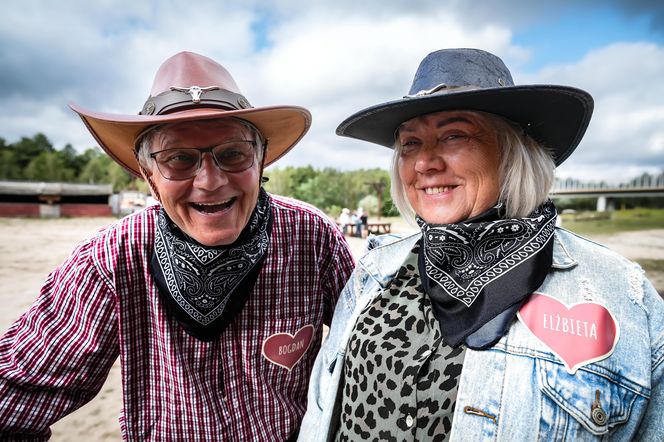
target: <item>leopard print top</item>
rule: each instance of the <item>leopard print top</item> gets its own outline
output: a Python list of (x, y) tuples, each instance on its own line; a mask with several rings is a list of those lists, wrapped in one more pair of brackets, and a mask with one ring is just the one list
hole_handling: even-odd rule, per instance
[(450, 432), (456, 400), (458, 381), (461, 373), (465, 351), (463, 346), (455, 349), (443, 343), (438, 323), (433, 314), (430, 300), (423, 290), (417, 268), (418, 245), (410, 254), (392, 282), (360, 315), (348, 344), (344, 364), (341, 398), (340, 421), (334, 439), (338, 441), (376, 440), (396, 441), (415, 440), (440, 441), (446, 440)]

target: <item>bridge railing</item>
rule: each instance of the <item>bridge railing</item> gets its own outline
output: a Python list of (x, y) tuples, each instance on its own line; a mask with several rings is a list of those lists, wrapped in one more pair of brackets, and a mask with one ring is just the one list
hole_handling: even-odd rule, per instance
[(653, 190), (664, 190), (664, 174), (654, 175), (645, 174), (640, 177), (636, 178), (625, 183), (608, 183), (605, 181), (596, 182), (590, 181), (583, 181), (576, 179), (569, 178), (565, 179), (557, 179), (551, 193), (568, 193), (588, 191), (602, 191), (606, 192), (615, 191), (621, 192), (622, 191)]

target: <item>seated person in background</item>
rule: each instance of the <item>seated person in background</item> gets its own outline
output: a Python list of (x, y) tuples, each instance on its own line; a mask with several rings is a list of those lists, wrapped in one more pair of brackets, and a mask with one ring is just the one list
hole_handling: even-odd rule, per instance
[(349, 230), (349, 225), (351, 222), (350, 214), (350, 210), (347, 208), (343, 208), (339, 217), (338, 221), (341, 227), (344, 234), (344, 235), (347, 234), (348, 228)]

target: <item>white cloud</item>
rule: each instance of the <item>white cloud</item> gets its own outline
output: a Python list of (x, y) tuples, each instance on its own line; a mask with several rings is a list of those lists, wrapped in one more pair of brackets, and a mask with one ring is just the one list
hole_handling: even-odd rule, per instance
[(574, 85), (589, 91), (595, 99), (595, 109), (592, 121), (584, 139), (577, 150), (561, 168), (560, 173), (570, 176), (578, 173), (604, 175), (606, 179), (614, 181), (631, 178), (636, 170), (660, 172), (664, 166), (664, 154), (661, 141), (664, 136), (664, 86), (661, 80), (664, 76), (664, 48), (648, 43), (622, 43), (609, 46), (592, 52), (574, 65), (549, 67), (529, 79), (538, 82)]
[(523, 56), (522, 51), (509, 45), (511, 36), (508, 29), (487, 25), (465, 30), (451, 14), (435, 13), (424, 16), (400, 15), (382, 16), (380, 20), (370, 20), (367, 16), (350, 15), (326, 11), (324, 16), (320, 13), (310, 13), (282, 22), (270, 35), (273, 46), (251, 61), (259, 67), (252, 76), (253, 84), (260, 86), (252, 90), (261, 98), (261, 103), (285, 103), (303, 105), (312, 111), (314, 122), (312, 129), (299, 146), (281, 160), (280, 165), (302, 165), (329, 166), (344, 169), (387, 167), (391, 151), (386, 148), (335, 136), (335, 130), (338, 124), (353, 113), (371, 105), (400, 98), (407, 93), (418, 64), (427, 53), (445, 47), (483, 47), (493, 51)]
[[(446, 47), (480, 47), (502, 56), (518, 83), (552, 83), (578, 86), (591, 92), (596, 100), (595, 116), (579, 150), (561, 167), (559, 174), (581, 174), (614, 177), (664, 168), (664, 48), (652, 43), (619, 43), (592, 51), (573, 64), (548, 66), (533, 74), (520, 72), (533, 55), (530, 48), (514, 44), (511, 27), (542, 16), (542, 10), (521, 0), (511, 0), (510, 5), (480, 0), (481, 5), (470, 10), (464, 1), (421, 1), (414, 9), (412, 2), (397, 0), (338, 1), (334, 3), (312, 0), (306, 6), (292, 0), (272, 4), (256, 0), (243, 2), (204, 0), (193, 3), (176, 0), (160, 2), (62, 0), (56, 4), (48, 0), (26, 2), (17, 0), (6, 6), (0, 26), (0, 59), (4, 60), (0, 76), (0, 136), (11, 141), (43, 131), (57, 147), (70, 143), (84, 149), (95, 142), (66, 104), (70, 99), (93, 110), (120, 113), (137, 113), (149, 91), (154, 73), (163, 60), (178, 51), (189, 50), (209, 56), (228, 68), (244, 93), (254, 105), (293, 104), (308, 107), (313, 115), (313, 127), (300, 144), (277, 164), (351, 169), (388, 166), (391, 150), (334, 135), (335, 129), (347, 116), (366, 107), (402, 97), (407, 92), (418, 63), (428, 52)], [(264, 32), (269, 46), (257, 48), (260, 41), (253, 27), (262, 20), (269, 26)]]

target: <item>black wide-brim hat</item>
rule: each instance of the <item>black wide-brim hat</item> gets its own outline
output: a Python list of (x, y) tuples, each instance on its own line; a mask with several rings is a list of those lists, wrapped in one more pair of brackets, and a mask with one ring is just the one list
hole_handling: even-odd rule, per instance
[(401, 99), (379, 104), (355, 113), (340, 124), (335, 132), (339, 135), (367, 141), (389, 147), (394, 147), (396, 130), (404, 122), (422, 115), (443, 111), (480, 111), (498, 115), (519, 124), (527, 134), (550, 151), (557, 166), (567, 159), (581, 141), (590, 121), (594, 104), (590, 94), (580, 89), (557, 85), (514, 85), (511, 74), (501, 59), (494, 55), (478, 49), (443, 49), (427, 55), (420, 64), (408, 94)]

